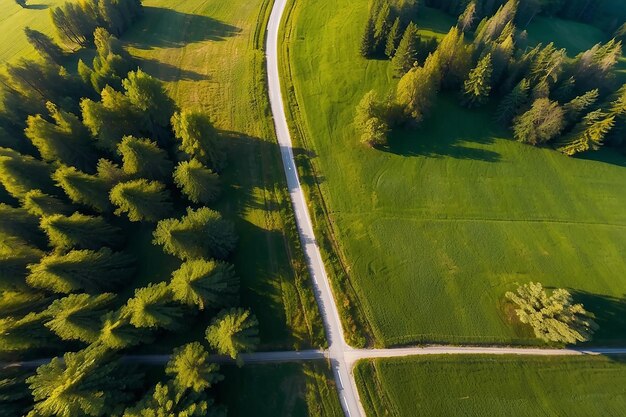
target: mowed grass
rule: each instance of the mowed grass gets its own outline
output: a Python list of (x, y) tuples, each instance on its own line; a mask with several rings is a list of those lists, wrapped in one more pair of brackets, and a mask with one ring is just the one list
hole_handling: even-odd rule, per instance
[[(393, 90), (397, 82), (387, 61), (363, 60), (359, 55), (359, 44), (368, 13), (367, 1), (299, 1), (292, 12), (285, 64), (289, 65), (304, 137), (300, 138), (311, 153), (328, 213), (355, 291), (379, 346), (415, 343), (539, 343), (528, 330), (511, 324), (514, 312), (503, 308), (504, 294), (520, 283), (539, 281), (547, 287), (569, 287), (597, 317), (601, 327), (594, 344), (625, 343), (624, 295), (626, 291), (626, 211), (626, 159), (607, 150), (573, 159), (547, 149), (539, 149), (513, 142), (508, 132), (492, 123), (494, 105), (473, 112), (459, 107), (454, 93), (440, 97), (430, 118), (417, 130), (394, 133), (388, 151), (373, 150), (359, 144), (359, 133), (353, 125), (355, 107), (366, 92), (373, 89), (384, 95)], [(418, 28), (435, 27), (418, 19)]]
[(446, 417), (458, 416), (475, 417), (551, 417), (555, 416), (580, 417), (623, 417), (626, 406), (626, 364), (620, 358), (592, 357), (434, 356), (388, 360), (361, 361), (355, 368), (355, 375), (368, 417), (392, 416), (397, 417), (435, 416)]
[(228, 405), (228, 417), (276, 417), (280, 416), (301, 417), (342, 417), (343, 413), (338, 398), (332, 375), (325, 363), (316, 364), (281, 364), (247, 365), (242, 368), (238, 368), (234, 366), (222, 366), (221, 371), (225, 376), (225, 380), (219, 384), (217, 401)]

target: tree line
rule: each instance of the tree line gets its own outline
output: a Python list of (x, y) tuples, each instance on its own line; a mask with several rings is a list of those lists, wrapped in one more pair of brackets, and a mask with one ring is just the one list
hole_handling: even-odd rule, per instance
[(603, 44), (598, 44), (572, 58), (552, 43), (531, 47), (527, 46), (527, 33), (516, 27), (515, 20), (520, 0), (509, 0), (491, 16), (476, 22), (477, 2), (470, 2), (459, 16), (457, 23), (433, 49), (420, 36), (415, 22), (408, 23), (391, 59), (395, 73), (400, 78), (395, 93), (383, 101), (373, 92), (366, 94), (358, 106), (355, 123), (362, 133), (362, 141), (373, 146), (385, 145), (388, 132), (396, 126), (420, 124), (431, 111), (436, 98), (441, 91), (458, 91), (461, 104), (467, 107), (478, 107), (493, 99), (498, 100), (499, 104), (495, 117), (498, 121), (512, 129), (514, 137), (519, 141), (533, 145), (550, 145), (568, 155), (598, 148), (606, 143), (626, 150), (622, 132), (626, 126), (626, 86), (621, 87), (615, 83), (615, 67), (622, 54), (622, 41), (613, 39)]
[[(178, 108), (160, 81), (139, 69), (116, 37), (105, 28), (97, 27), (92, 35), (97, 54), (90, 64), (80, 61), (75, 72), (62, 65), (67, 53), (45, 34), (27, 29), (28, 39), (39, 53), (38, 60), (23, 60), (7, 66), (0, 78), (0, 184), (5, 195), (0, 206), (0, 354), (5, 361), (34, 355), (63, 354), (28, 377), (19, 372), (0, 377), (0, 415), (46, 416), (159, 415), (163, 412), (187, 416), (225, 415), (225, 409), (212, 401), (209, 389), (222, 379), (217, 365), (208, 362), (209, 349), (240, 361), (240, 353), (254, 350), (259, 341), (257, 318), (239, 304), (239, 279), (228, 259), (238, 240), (233, 224), (210, 206), (220, 198), (222, 186), (219, 174), (227, 167), (227, 156), (222, 135), (205, 112)], [(211, 317), (205, 333), (206, 347), (196, 342), (176, 349), (165, 371), (169, 378), (146, 392), (140, 374), (121, 361), (124, 350), (148, 343), (171, 332), (184, 330), (184, 324), (201, 312)], [(137, 275), (137, 260), (126, 245), (131, 224), (141, 224), (153, 230), (153, 244), (181, 261), (166, 282), (151, 283), (136, 290), (127, 300), (119, 295)]]

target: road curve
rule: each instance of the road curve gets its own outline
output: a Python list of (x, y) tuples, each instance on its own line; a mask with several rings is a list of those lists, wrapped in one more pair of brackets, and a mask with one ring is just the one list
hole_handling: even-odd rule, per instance
[(268, 24), (267, 41), (266, 49), (269, 96), (276, 131), (289, 192), (294, 210), (298, 229), (312, 279), (316, 297), (324, 323), (329, 346), (328, 353), (337, 386), (342, 407), (347, 417), (365, 417), (354, 380), (351, 374), (351, 368), (345, 359), (344, 353), (353, 349), (346, 344), (340, 319), (319, 248), (314, 233), (304, 194), (301, 187), (293, 154), (292, 143), (285, 113), (279, 73), (279, 43), (280, 25), (288, 0), (275, 0)]

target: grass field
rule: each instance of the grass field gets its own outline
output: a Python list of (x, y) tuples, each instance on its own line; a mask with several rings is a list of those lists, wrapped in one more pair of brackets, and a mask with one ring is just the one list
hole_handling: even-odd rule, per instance
[(228, 405), (228, 417), (275, 417), (279, 416), (302, 417), (342, 417), (343, 415), (330, 370), (322, 363), (306, 364), (251, 365), (240, 368), (234, 366), (222, 367), (222, 371), (226, 378), (219, 386), (217, 401)]
[[(397, 82), (387, 61), (361, 59), (358, 49), (367, 14), (367, 1), (297, 1), (290, 16), (285, 60), (292, 77), (285, 89), (296, 96), (291, 108), (297, 108), (299, 139), (306, 148), (320, 183), (319, 188), (357, 299), (353, 303), (360, 305), (378, 345), (391, 345), (424, 342), (538, 344), (528, 330), (511, 325), (512, 312), (502, 308), (504, 293), (519, 283), (538, 280), (548, 287), (569, 287), (597, 316), (602, 329), (597, 333), (595, 344), (625, 343), (626, 339), (625, 301), (626, 287), (624, 250), (626, 246), (626, 192), (626, 158), (604, 151), (570, 159), (553, 151), (521, 145), (511, 140), (509, 133), (492, 124), (493, 107), (475, 111), (458, 108), (455, 96), (442, 96), (429, 120), (417, 131), (396, 132), (387, 151), (372, 150), (360, 145), (352, 122), (355, 107), (364, 94), (372, 89), (384, 94), (392, 90)], [(436, 16), (434, 24), (418, 19), (418, 28), (440, 31), (444, 16), (431, 10), (425, 16)], [(562, 28), (552, 36), (566, 36), (569, 31)], [(596, 42), (587, 38), (579, 50)]]
[[(263, 45), (264, 27), (269, 12), (270, 0), (227, 2), (208, 0), (146, 0), (145, 15), (122, 39), (143, 70), (165, 82), (168, 90), (181, 108), (206, 110), (212, 117), (217, 127), (223, 131), (229, 155), (229, 165), (222, 175), (224, 190), (221, 200), (214, 206), (235, 223), (240, 240), (232, 260), (242, 280), (242, 305), (252, 308), (260, 321), (261, 349), (277, 349), (324, 344), (323, 333), (294, 227), (280, 160), (268, 111), (265, 89)], [(0, 44), (0, 62), (11, 62), (23, 56), (33, 58), (34, 52), (25, 39), (22, 28), (29, 25), (54, 36), (47, 9), (62, 2), (49, 0), (22, 9), (11, 0), (0, 0), (7, 13), (0, 16), (0, 31), (8, 36)], [(162, 254), (160, 249), (151, 245), (151, 230), (138, 230), (131, 226), (129, 248), (140, 260), (135, 287), (169, 279), (169, 275), (179, 262)], [(150, 349), (168, 351), (176, 344), (199, 338), (208, 324), (200, 315), (192, 331), (166, 338)]]
[(358, 363), (355, 369), (355, 375), (368, 417), (413, 417), (425, 415), (432, 416), (501, 417), (613, 417), (622, 416), (626, 407), (626, 364), (606, 357), (563, 357), (559, 358), (537, 357), (438, 356), (406, 359), (365, 361)]

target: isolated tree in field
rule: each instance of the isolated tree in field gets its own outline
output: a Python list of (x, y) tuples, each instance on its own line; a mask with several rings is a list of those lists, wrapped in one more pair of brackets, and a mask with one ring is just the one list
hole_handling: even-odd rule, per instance
[(36, 373), (27, 380), (35, 401), (34, 409), (28, 416), (56, 416), (61, 417), (119, 415), (123, 408), (122, 404), (133, 397), (126, 391), (135, 387), (138, 378), (123, 373), (123, 365), (101, 346), (93, 345), (76, 353), (70, 352), (63, 354), (63, 360), (55, 357), (50, 363), (38, 367)]
[(130, 278), (134, 272), (134, 259), (126, 254), (113, 252), (108, 248), (103, 248), (97, 251), (83, 250), (73, 250), (65, 254), (51, 254), (44, 257), (39, 263), (29, 265), (30, 274), (26, 277), (28, 284), (35, 288), (43, 289), (51, 292), (68, 294), (73, 292), (84, 291), (91, 294), (95, 294), (118, 287), (121, 283)]
[(356, 128), (361, 131), (361, 142), (370, 146), (377, 146), (387, 144), (387, 135), (390, 129), (386, 119), (388, 117), (389, 109), (385, 103), (380, 102), (376, 92), (373, 90), (366, 94), (357, 106), (354, 123)]
[(165, 181), (169, 179), (173, 168), (173, 164), (168, 158), (167, 154), (163, 149), (159, 148), (155, 142), (145, 139), (139, 139), (132, 136), (126, 136), (118, 146), (118, 154), (121, 155), (123, 162), (122, 168), (125, 173), (129, 175), (154, 180)]
[(130, 317), (118, 310), (106, 313), (102, 318), (102, 324), (100, 336), (97, 342), (111, 349), (123, 349), (143, 343), (149, 343), (152, 339), (147, 329), (140, 329), (130, 324)]
[(596, 110), (586, 115), (580, 123), (576, 126), (572, 132), (568, 135), (557, 145), (557, 149), (561, 152), (567, 155), (572, 155), (590, 150), (597, 150), (602, 146), (605, 138), (615, 125), (615, 115), (611, 115), (606, 113), (601, 110)]
[(468, 107), (475, 107), (485, 103), (487, 100), (491, 91), (491, 85), (492, 67), (491, 54), (487, 54), (480, 60), (475, 68), (471, 71), (470, 71), (468, 79), (464, 82), (463, 99), (463, 104)]
[(412, 22), (406, 27), (392, 60), (392, 65), (397, 75), (403, 75), (409, 71), (414, 66), (417, 61), (418, 46), (420, 41), (417, 26)]
[(581, 115), (587, 110), (595, 104), (599, 97), (599, 89), (593, 89), (580, 96), (576, 97), (567, 103), (563, 107), (568, 123), (574, 123), (580, 119)]
[(217, 131), (213, 126), (209, 118), (205, 113), (192, 111), (184, 111), (173, 115), (171, 122), (176, 138), (180, 141), (179, 145), (179, 149), (191, 157), (194, 157), (214, 171), (219, 172), (225, 167), (226, 161), (226, 155), (222, 146), (219, 142), (219, 136)]
[(196, 158), (189, 161), (184, 161), (179, 163), (174, 171), (174, 181), (183, 194), (191, 201), (195, 203), (200, 203), (209, 204), (217, 200), (221, 193), (219, 176), (211, 170), (202, 165)]
[(21, 318), (8, 317), (0, 318), (0, 352), (10, 352), (25, 351), (43, 347), (49, 344), (51, 335), (43, 325), (43, 318), (41, 314), (33, 313), (29, 313), (25, 317)]
[(22, 204), (24, 209), (26, 209), (31, 215), (41, 217), (49, 216), (55, 214), (59, 214), (68, 215), (72, 212), (72, 208), (56, 197), (44, 193), (40, 190), (35, 189), (30, 191), (24, 195), (24, 198)]
[(521, 110), (528, 102), (530, 97), (529, 98), (530, 85), (527, 79), (524, 78), (519, 82), (511, 92), (504, 97), (498, 108), (496, 116), (497, 121), (508, 126), (515, 116), (517, 116)]
[(173, 209), (169, 193), (163, 184), (157, 181), (148, 181), (144, 179), (139, 179), (120, 183), (113, 187), (110, 193), (111, 202), (116, 206), (115, 215), (127, 214), (130, 221), (135, 222), (142, 221), (155, 222), (165, 217), (171, 213)]
[(193, 342), (177, 348), (173, 351), (172, 356), (166, 367), (166, 374), (171, 377), (175, 385), (181, 393), (188, 389), (196, 392), (201, 392), (209, 388), (216, 383), (224, 379), (219, 373), (219, 366), (209, 361), (209, 354), (199, 342)]
[[(37, 263), (43, 255), (42, 251), (30, 245), (26, 242), (18, 238), (2, 234), (0, 237), (0, 291), (3, 291), (3, 297), (6, 297), (6, 291), (17, 290), (27, 291), (27, 286), (25, 280), (27, 273), (27, 266), (33, 263)], [(0, 310), (0, 317), (2, 315)]]
[(469, 31), (472, 27), (476, 18), (476, 0), (471, 0), (467, 5), (463, 13), (459, 17), (457, 22), (457, 26), (461, 32), (465, 33)]
[(163, 282), (155, 285), (150, 284), (146, 287), (137, 289), (133, 298), (129, 299), (127, 303), (122, 310), (122, 314), (128, 316), (131, 324), (136, 327), (141, 328), (157, 328), (174, 329), (180, 326), (181, 317), (183, 312), (180, 306), (173, 303), (173, 295), (171, 289)]
[(166, 91), (163, 83), (139, 69), (130, 73), (122, 82), (126, 95), (134, 107), (139, 110), (140, 118), (142, 125), (142, 130), (150, 133), (155, 137), (162, 135), (163, 131), (169, 124), (176, 107), (173, 101), (169, 96)]
[(84, 170), (94, 170), (97, 159), (96, 154), (87, 130), (76, 115), (62, 110), (52, 103), (48, 101), (47, 106), (52, 123), (45, 119), (41, 115), (29, 116), (26, 123), (25, 135), (37, 149), (43, 160), (50, 162), (58, 162)]
[(72, 202), (84, 205), (92, 208), (100, 212), (106, 212), (112, 207), (108, 197), (109, 189), (109, 184), (104, 180), (95, 175), (88, 174), (69, 166), (61, 166), (56, 170), (52, 176), (57, 185), (63, 189)]
[(395, 53), (400, 41), (401, 41), (402, 35), (400, 24), (400, 18), (396, 16), (396, 18), (388, 33), (387, 38), (385, 49), (385, 54), (388, 58), (392, 58)]
[(0, 236), (3, 241), (7, 241), (11, 236), (27, 243), (42, 247), (45, 246), (45, 238), (42, 234), (37, 225), (38, 221), (37, 217), (32, 215), (22, 208), (16, 208), (0, 202)]
[(57, 64), (60, 65), (64, 57), (64, 52), (54, 41), (54, 40), (47, 35), (39, 31), (26, 27), (24, 30), (27, 40), (39, 54), (40, 56)]
[(567, 343), (573, 343), (589, 341), (598, 326), (593, 320), (593, 316), (585, 310), (582, 304), (574, 304), (571, 294), (566, 289), (555, 289), (549, 297), (540, 283), (531, 283), (520, 286), (515, 293), (507, 292), (506, 297), (517, 306), (516, 313), (522, 323), (530, 325), (538, 338), (547, 341)]
[(514, 123), (514, 135), (515, 139), (523, 143), (534, 145), (542, 144), (548, 142), (558, 136), (564, 128), (564, 112), (557, 102), (554, 102), (546, 98), (542, 98), (535, 101), (530, 109), (525, 113), (515, 118)]
[(50, 194), (55, 189), (53, 181), (50, 178), (51, 171), (49, 166), (45, 163), (28, 156), (20, 154), (14, 151), (6, 152), (4, 147), (0, 151), (0, 183), (11, 196), (19, 200), (23, 198), (26, 193), (33, 189), (39, 189)]
[(405, 114), (415, 123), (420, 123), (429, 112), (441, 84), (441, 77), (440, 66), (437, 54), (432, 54), (427, 59), (422, 67), (415, 67), (402, 77), (397, 87), (397, 98), (398, 102), (404, 109)]
[(53, 246), (58, 249), (68, 249), (72, 248), (91, 249), (96, 250), (104, 246), (115, 248), (120, 246), (124, 240), (124, 235), (119, 228), (112, 226), (100, 217), (89, 216), (78, 213), (75, 213), (70, 216), (56, 215), (45, 217), (41, 220), (40, 227), (47, 235), (51, 246)]
[(222, 262), (210, 260), (198, 259), (185, 262), (177, 270), (173, 272), (170, 284), (174, 300), (186, 305), (194, 306), (201, 310), (209, 307), (214, 308), (221, 308), (231, 306), (238, 300), (239, 280), (236, 276), (232, 265)]
[(223, 310), (213, 321), (206, 331), (206, 337), (210, 345), (220, 353), (228, 355), (233, 359), (237, 359), (239, 364), (242, 365), (240, 353), (253, 351), (257, 346), (259, 342), (258, 331), (258, 322), (255, 316), (250, 313), (250, 311), (239, 308), (235, 308), (228, 310)]
[(99, 295), (77, 294), (72, 294), (60, 299), (55, 300), (45, 311), (43, 314), (46, 318), (45, 326), (55, 333), (63, 340), (79, 340), (86, 343), (92, 343), (99, 339), (101, 324), (101, 318), (107, 311), (116, 295), (109, 293), (105, 293)]
[(165, 252), (185, 260), (204, 258), (208, 259), (213, 257), (221, 259), (226, 257), (235, 247), (237, 239), (232, 223), (223, 219), (219, 213), (206, 207), (195, 209), (187, 208), (187, 214), (180, 219), (166, 219), (159, 221), (153, 235), (155, 244), (162, 245)]
[(360, 52), (361, 56), (365, 58), (370, 57), (373, 53), (375, 45), (374, 30), (374, 24), (371, 18), (369, 18), (366, 24), (365, 30), (362, 37), (360, 47)]

